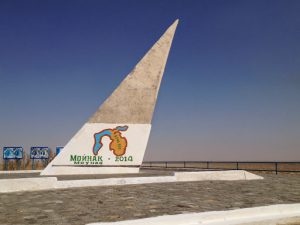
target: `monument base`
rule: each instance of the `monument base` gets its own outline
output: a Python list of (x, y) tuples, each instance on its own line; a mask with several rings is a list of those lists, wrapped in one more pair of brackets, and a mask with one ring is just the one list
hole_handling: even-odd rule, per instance
[[(66, 177), (38, 177), (35, 175), (32, 177), (24, 176), (28, 178), (0, 179), (0, 193), (16, 192), (21, 191), (26, 191), (49, 190), (83, 187), (97, 187), (121, 185), (134, 185), (154, 183), (190, 182), (201, 181), (225, 181), (258, 180), (263, 179), (263, 177), (242, 170), (222, 171), (211, 171), (189, 172), (174, 172), (174, 174), (164, 174), (160, 172), (156, 174), (148, 174), (143, 171), (141, 173), (129, 176), (128, 174), (119, 177), (113, 176), (104, 176), (100, 178), (96, 176), (91, 176), (91, 171), (86, 170), (91, 168), (93, 172), (98, 174), (105, 171), (100, 167), (76, 167), (75, 171), (71, 169), (75, 168), (65, 166), (64, 170), (57, 170), (59, 171), (51, 170), (52, 171), (59, 172), (59, 175), (68, 174), (74, 174), (78, 175), (80, 172), (82, 175), (89, 173), (86, 177), (82, 176), (74, 176), (66, 179)], [(116, 168), (121, 170), (119, 173), (128, 173), (136, 171), (137, 172), (140, 168), (130, 168)], [(76, 171), (77, 168), (83, 170)], [(51, 176), (55, 174), (47, 174)], [(53, 168), (59, 168), (58, 166)], [(113, 171), (117, 171), (115, 168)]]
[(65, 166), (52, 166), (52, 167), (44, 169), (41, 173), (40, 175), (44, 176), (55, 175), (77, 175), (82, 174), (80, 175), (95, 174), (122, 174), (139, 173), (139, 168), (125, 167), (85, 167)]

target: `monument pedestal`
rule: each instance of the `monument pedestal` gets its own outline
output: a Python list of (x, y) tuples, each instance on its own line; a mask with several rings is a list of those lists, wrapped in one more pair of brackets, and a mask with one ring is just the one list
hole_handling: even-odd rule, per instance
[(124, 174), (139, 173), (139, 168), (129, 167), (92, 167), (62, 166), (53, 166), (49, 168), (47, 168), (41, 172), (40, 176), (47, 175), (45, 176), (58, 175), (78, 175), (99, 174)]

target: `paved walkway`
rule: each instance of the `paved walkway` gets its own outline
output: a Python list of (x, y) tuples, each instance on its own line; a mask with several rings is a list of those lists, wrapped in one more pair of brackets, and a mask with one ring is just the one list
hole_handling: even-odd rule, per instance
[(0, 194), (0, 224), (83, 224), (102, 221), (114, 221), (141, 218), (167, 214), (176, 214), (190, 212), (199, 212), (217, 210), (223, 210), (286, 203), (300, 203), (300, 175), (296, 175), (282, 174), (278, 175), (272, 174), (259, 174), (264, 176), (266, 180), (240, 181), (208, 181), (194, 182), (135, 185), (108, 187), (99, 187), (77, 188), (62, 190), (12, 193), (8, 194)]

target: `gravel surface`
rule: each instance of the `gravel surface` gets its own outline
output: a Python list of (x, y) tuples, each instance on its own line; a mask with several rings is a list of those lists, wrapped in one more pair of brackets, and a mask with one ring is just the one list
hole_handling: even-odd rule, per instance
[(195, 182), (151, 184), (118, 186), (75, 188), (62, 190), (27, 192), (23, 192), (4, 194), (0, 194), (0, 224), (84, 224), (93, 222), (108, 221), (114, 221), (149, 217), (168, 214), (175, 214), (193, 212), (200, 212), (218, 210), (225, 210), (274, 204), (300, 203), (300, 175), (281, 174), (277, 175), (273, 174), (258, 174), (265, 177), (265, 180), (242, 181), (207, 181)]

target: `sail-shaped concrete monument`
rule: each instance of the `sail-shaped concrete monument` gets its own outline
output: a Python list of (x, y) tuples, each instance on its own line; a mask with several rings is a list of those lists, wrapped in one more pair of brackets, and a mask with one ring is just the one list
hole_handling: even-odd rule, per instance
[(151, 128), (151, 122), (161, 81), (178, 21), (177, 19), (139, 62), (132, 71), (121, 83), (92, 116), (67, 144), (58, 156), (42, 171), (41, 175), (80, 174), (132, 173), (137, 173), (142, 162), (147, 144)]

